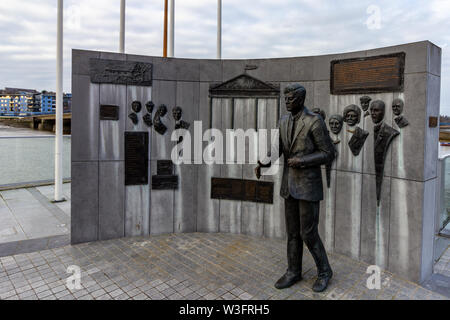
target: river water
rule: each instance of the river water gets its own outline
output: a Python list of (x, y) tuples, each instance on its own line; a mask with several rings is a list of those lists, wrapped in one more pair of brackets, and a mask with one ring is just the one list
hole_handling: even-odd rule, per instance
[[(39, 131), (26, 128), (19, 128), (13, 127), (0, 123), (0, 186), (19, 184), (24, 183), (45, 181), (54, 179), (54, 159), (55, 137), (52, 132)], [(71, 148), (71, 139), (70, 135), (63, 136), (63, 178), (70, 178)]]

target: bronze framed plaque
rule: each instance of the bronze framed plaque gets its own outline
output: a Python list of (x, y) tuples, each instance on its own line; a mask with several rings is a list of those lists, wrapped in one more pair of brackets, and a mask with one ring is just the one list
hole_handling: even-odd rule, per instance
[(148, 86), (152, 86), (152, 69), (153, 67), (151, 63), (136, 62), (130, 61), (112, 60), (92, 58), (90, 60), (90, 78), (92, 83), (99, 83), (118, 84), (127, 85)]
[(405, 52), (393, 54), (351, 59), (335, 60), (331, 62), (330, 90), (333, 95), (350, 94), (375, 93), (388, 92), (403, 92), (404, 86)]
[(125, 185), (144, 185), (148, 184), (148, 151), (149, 139), (148, 132), (125, 132)]
[(100, 108), (100, 120), (109, 120), (118, 121), (119, 119), (119, 106), (111, 105), (101, 105)]
[(244, 201), (273, 204), (273, 192), (274, 186), (273, 182), (258, 181), (254, 180), (249, 180), (226, 178), (211, 178), (211, 199), (218, 199)]

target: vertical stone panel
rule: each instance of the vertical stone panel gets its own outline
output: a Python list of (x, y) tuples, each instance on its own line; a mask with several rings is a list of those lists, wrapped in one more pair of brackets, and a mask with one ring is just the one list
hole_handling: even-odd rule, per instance
[(411, 181), (400, 179), (392, 178), (391, 183), (391, 197), (389, 247), (389, 271), (402, 275), (412, 281), (419, 281), (420, 275), (422, 240), (422, 221), (424, 198), (424, 184), (420, 182)]
[(334, 251), (335, 222), (335, 218), (336, 190), (336, 178), (337, 170), (331, 170), (330, 179), (330, 188), (327, 187), (326, 173), (324, 167), (322, 167), (322, 177), (324, 192), (324, 199), (320, 203), (319, 231), (319, 233), (326, 249), (326, 250), (330, 251)]
[[(174, 202), (174, 190), (151, 190), (151, 204), (150, 227), (150, 234), (153, 235), (168, 233), (174, 233), (174, 216), (173, 212)], [(157, 160), (152, 160), (150, 166), (150, 175), (157, 175)]]
[(73, 76), (72, 88), (73, 100), (72, 102), (73, 106), (71, 128), (72, 126), (71, 153), (72, 161), (97, 161), (99, 148), (99, 85), (90, 83), (90, 76)]
[(370, 264), (374, 264), (384, 269), (388, 267), (389, 243), (390, 202), (391, 194), (391, 178), (385, 177), (383, 181), (381, 196), (380, 207), (377, 206), (375, 175), (363, 175), (362, 196), (361, 227), (361, 260)]
[[(197, 223), (197, 203), (195, 200), (197, 196), (197, 166), (195, 165), (182, 164), (176, 166), (175, 170), (179, 180), (178, 189), (174, 191), (174, 232), (195, 232)], [(182, 119), (190, 123), (189, 129), (191, 140), (191, 158), (192, 160), (194, 132), (194, 120), (198, 118), (199, 94), (199, 82), (178, 82), (177, 87), (177, 106), (182, 107)], [(174, 127), (168, 129), (169, 135), (174, 131)], [(186, 136), (181, 144), (189, 141)], [(169, 116), (172, 117), (172, 107), (169, 110)], [(174, 148), (177, 142), (172, 142)], [(182, 150), (183, 154), (188, 150)]]
[(124, 162), (120, 161), (103, 161), (99, 163), (99, 240), (106, 240), (124, 237), (125, 233), (124, 213), (125, 199), (124, 170)]
[[(105, 120), (100, 120), (99, 139), (99, 160), (124, 160), (124, 137), (125, 123), (130, 120), (127, 117), (127, 91), (126, 86), (122, 85), (104, 84), (100, 84), (100, 105), (114, 105), (119, 107), (119, 121)], [(100, 106), (97, 107), (99, 112)]]
[(360, 243), (361, 221), (361, 198), (362, 174), (358, 173), (346, 172), (337, 171), (336, 205), (335, 230), (335, 251), (337, 252), (358, 260), (360, 256)]
[(71, 243), (74, 244), (86, 242), (98, 241), (99, 214), (99, 207), (98, 198), (99, 200), (98, 162), (72, 162), (71, 203)]

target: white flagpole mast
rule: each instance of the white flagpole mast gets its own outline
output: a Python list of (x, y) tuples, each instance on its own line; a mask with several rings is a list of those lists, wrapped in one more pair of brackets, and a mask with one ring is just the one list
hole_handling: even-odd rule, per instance
[(175, 12), (175, 0), (170, 0), (170, 4), (169, 19), (170, 23), (169, 42), (169, 51), (168, 56), (170, 57), (174, 57), (174, 38)]
[(56, 127), (55, 138), (55, 186), (54, 201), (58, 202), (66, 200), (62, 196), (62, 178), (63, 173), (62, 166), (62, 147), (63, 103), (63, 0), (58, 0), (57, 19), (57, 56), (56, 73), (57, 77), (56, 86), (56, 118), (55, 122)]
[(121, 0), (120, 13), (120, 38), (119, 51), (120, 53), (124, 53), (125, 51), (125, 15), (126, 5), (125, 0)]
[(221, 59), (222, 55), (222, 0), (218, 0), (217, 7), (217, 59)]

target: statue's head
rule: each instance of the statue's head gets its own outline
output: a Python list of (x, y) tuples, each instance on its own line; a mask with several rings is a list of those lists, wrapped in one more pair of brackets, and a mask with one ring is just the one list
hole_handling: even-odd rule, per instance
[(383, 101), (379, 100), (376, 100), (372, 102), (370, 106), (370, 111), (371, 117), (374, 123), (377, 124), (381, 122), (384, 118), (385, 112), (385, 104)]
[(132, 104), (132, 109), (135, 113), (139, 113), (141, 110), (142, 106), (140, 101), (133, 101)]
[(182, 112), (182, 111), (181, 107), (177, 106), (176, 107), (172, 109), (172, 114), (174, 119), (177, 121), (181, 120)]
[(326, 118), (326, 113), (322, 110), (319, 108), (313, 108), (311, 111), (316, 114), (320, 115), (324, 121)]
[(341, 115), (337, 114), (330, 116), (329, 123), (330, 131), (335, 134), (339, 134), (342, 128), (343, 124), (343, 118)]
[(148, 113), (152, 113), (154, 108), (154, 103), (152, 101), (148, 101), (146, 104), (146, 108), (148, 112)]
[(163, 104), (161, 105), (160, 105), (157, 111), (159, 115), (160, 116), (162, 117), (166, 115), (167, 111), (167, 107)]
[(345, 108), (343, 114), (344, 122), (345, 122), (350, 126), (354, 126), (360, 122), (361, 115), (361, 111), (359, 107), (356, 105), (352, 104), (346, 107)]
[(367, 111), (369, 107), (371, 99), (369, 96), (364, 96), (360, 98), (360, 100), (361, 106), (364, 111)]
[(294, 113), (296, 113), (302, 110), (304, 106), (304, 102), (306, 97), (306, 89), (302, 86), (299, 84), (292, 84), (287, 86), (284, 90), (285, 99), (286, 107), (287, 111)]
[(392, 107), (394, 115), (398, 116), (402, 114), (403, 110), (404, 104), (403, 100), (399, 98), (397, 98), (393, 100)]

